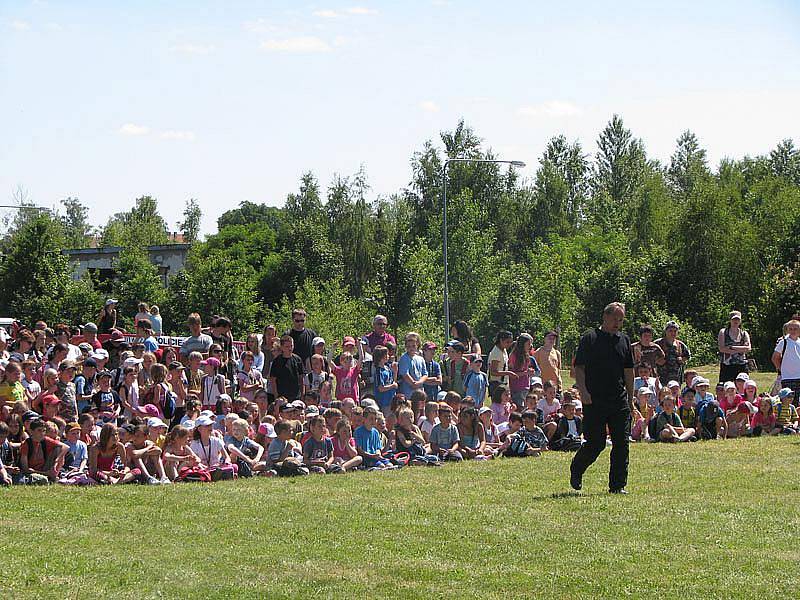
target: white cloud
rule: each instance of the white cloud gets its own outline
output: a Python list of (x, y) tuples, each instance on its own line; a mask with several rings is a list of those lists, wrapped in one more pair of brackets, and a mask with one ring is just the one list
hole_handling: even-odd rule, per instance
[(194, 132), (190, 131), (170, 130), (166, 130), (161, 133), (159, 137), (166, 140), (175, 140), (191, 142), (195, 141), (196, 137)]
[(276, 33), (279, 29), (276, 25), (265, 19), (260, 18), (252, 21), (246, 21), (243, 25), (244, 29), (252, 33)]
[(54, 22), (50, 22), (45, 25), (46, 28), (51, 31), (63, 31), (63, 27), (59, 24)]
[(535, 105), (522, 106), (517, 111), (518, 116), (531, 117), (545, 117), (554, 118), (579, 116), (583, 114), (583, 110), (579, 107), (571, 103), (557, 100), (555, 100)]
[(334, 37), (333, 44), (336, 47), (341, 47), (346, 45), (350, 43), (351, 39), (347, 37), (339, 35)]
[(173, 47), (174, 50), (181, 53), (191, 55), (207, 55), (213, 52), (216, 48), (212, 45), (188, 43), (184, 43)]
[(121, 126), (118, 131), (119, 134), (127, 136), (142, 136), (147, 135), (150, 131), (148, 127), (135, 124), (131, 123), (126, 123)]
[(267, 40), (261, 43), (261, 48), (265, 50), (289, 53), (322, 53), (329, 52), (331, 48), (328, 43), (319, 38), (311, 36), (300, 36), (291, 38)]
[(424, 100), (419, 103), (419, 106), (423, 111), (432, 113), (437, 112), (441, 109), (439, 107), (435, 102), (431, 100)]
[(336, 11), (329, 9), (325, 9), (323, 10), (317, 10), (312, 12), (312, 16), (320, 18), (336, 18), (340, 16)]
[(15, 20), (11, 23), (11, 27), (16, 31), (26, 31), (30, 30), (30, 25), (27, 21)]
[(358, 6), (346, 8), (345, 12), (352, 15), (374, 15), (378, 14), (378, 10), (370, 8)]

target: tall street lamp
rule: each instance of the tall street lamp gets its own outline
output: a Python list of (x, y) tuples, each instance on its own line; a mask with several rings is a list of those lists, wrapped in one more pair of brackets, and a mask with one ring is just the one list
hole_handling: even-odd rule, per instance
[(447, 219), (447, 168), (450, 163), (456, 162), (508, 164), (514, 167), (523, 168), (527, 165), (522, 161), (483, 159), (461, 158), (452, 158), (445, 161), (442, 169), (443, 191), (443, 220), (442, 225), (443, 247), (444, 283), (444, 338), (445, 344), (450, 337), (449, 291), (448, 270), (448, 249), (447, 242), (448, 238)]

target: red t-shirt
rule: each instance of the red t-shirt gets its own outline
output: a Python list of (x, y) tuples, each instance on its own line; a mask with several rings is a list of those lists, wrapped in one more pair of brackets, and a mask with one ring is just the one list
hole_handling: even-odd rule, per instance
[[(32, 439), (28, 438), (23, 442), (20, 448), (20, 453), (28, 458), (28, 468), (39, 471), (43, 470), (46, 462), (47, 456), (51, 454), (58, 446), (60, 442), (48, 437), (44, 437), (44, 443), (46, 455), (42, 453), (42, 446), (41, 442), (33, 444)], [(31, 449), (31, 443), (34, 447)]]

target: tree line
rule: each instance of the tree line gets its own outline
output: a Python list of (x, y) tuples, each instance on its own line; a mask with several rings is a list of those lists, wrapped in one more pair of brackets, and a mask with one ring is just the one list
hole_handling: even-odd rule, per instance
[[(615, 114), (598, 137), (595, 155), (561, 135), (549, 140), (532, 181), (523, 179), (514, 169), (491, 163), (451, 163), (447, 170), (451, 316), (471, 323), (478, 337), (487, 342), (500, 329), (531, 332), (538, 340), (547, 329), (558, 328), (568, 357), (582, 331), (597, 322), (603, 305), (617, 299), (628, 304), (629, 328), (645, 322), (658, 327), (673, 318), (699, 361), (715, 361), (716, 333), (733, 307), (743, 311), (763, 368), (783, 322), (800, 307), (800, 151), (787, 138), (766, 155), (723, 160), (712, 168), (698, 138), (688, 130), (680, 136), (668, 165), (648, 156), (644, 145)], [(64, 199), (59, 215), (20, 210), (2, 241), (0, 312), (21, 318), (81, 322), (94, 318), (105, 294), (119, 297), (122, 314), (131, 318), (140, 299), (161, 306), (166, 331), (183, 332), (185, 315), (194, 311), (231, 316), (239, 336), (273, 322), (288, 327), (290, 307), (301, 304), (309, 313), (309, 325), (333, 339), (368, 329), (372, 314), (384, 313), (395, 330), (415, 329), (425, 338), (442, 341), (442, 166), (447, 158), (495, 159), (496, 155), (463, 120), (453, 130), (441, 132), (438, 145), (429, 140), (411, 157), (411, 180), (406, 188), (386, 197), (373, 194), (363, 167), (351, 176), (336, 176), (324, 192), (313, 173), (306, 173), (281, 207), (245, 201), (219, 216), (217, 232), (197, 241), (201, 213), (195, 200), (188, 201), (180, 228), (192, 245), (185, 268), (165, 288), (142, 248), (168, 241), (168, 228), (153, 197), (138, 198), (131, 210), (117, 214), (96, 231), (101, 245), (123, 247), (113, 283), (71, 279), (72, 268), (60, 249), (82, 245), (93, 230), (87, 209), (75, 198)]]

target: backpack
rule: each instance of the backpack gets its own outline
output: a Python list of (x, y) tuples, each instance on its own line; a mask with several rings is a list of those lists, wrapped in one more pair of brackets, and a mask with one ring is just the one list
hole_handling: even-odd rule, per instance
[(522, 436), (515, 434), (508, 448), (504, 453), (504, 456), (509, 457), (525, 457), (529, 446)]
[(178, 475), (178, 480), (184, 482), (212, 482), (212, 477), (210, 471), (204, 467), (196, 466), (188, 467), (188, 466), (181, 469)]
[[(165, 419), (170, 419), (173, 417), (175, 410), (175, 402), (176, 394), (164, 388), (160, 384), (151, 386), (143, 395), (140, 404), (144, 405), (149, 404), (155, 405), (163, 415)], [(156, 388), (160, 386), (164, 393), (160, 402), (156, 401)]]

